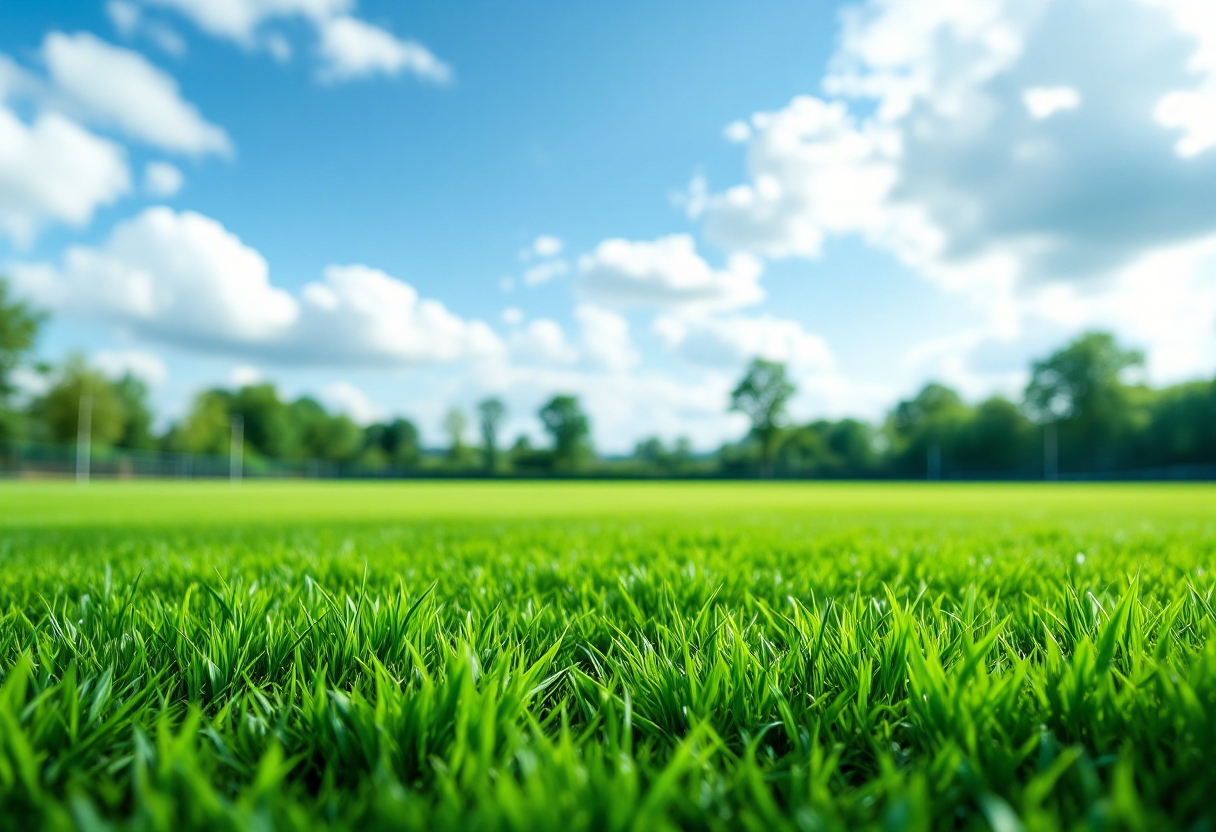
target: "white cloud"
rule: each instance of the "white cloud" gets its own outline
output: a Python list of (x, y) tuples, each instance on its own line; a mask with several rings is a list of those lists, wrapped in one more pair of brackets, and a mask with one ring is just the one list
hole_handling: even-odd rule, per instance
[(196, 213), (154, 207), (116, 226), (102, 247), (71, 246), (59, 268), (45, 264), (15, 264), (10, 268), (17, 288), (45, 307), (65, 314), (100, 319), (123, 326), (139, 336), (206, 350), (261, 357), (281, 363), (335, 366), (410, 366), (492, 356), (502, 349), (497, 336), (483, 322), (460, 319), (435, 300), (421, 299), (413, 287), (378, 270), (360, 265), (328, 267), (323, 280), (305, 285), (298, 297), (271, 284), (266, 260), (218, 222)]
[(247, 46), (253, 45), (258, 28), (272, 19), (298, 17), (313, 21), (324, 20), (348, 11), (354, 6), (353, 0), (143, 0), (147, 3), (174, 9), (190, 19), (200, 28), (212, 35), (232, 40)]
[[(1156, 120), (1171, 113), (1169, 94), (1198, 94), (1206, 87), (1185, 87), (1185, 81), (1216, 76), (1215, 49), (1161, 10), (1136, 0), (1114, 0), (1100, 6), (1049, 0), (1034, 4), (995, 0), (973, 3), (874, 0), (849, 7), (842, 42), (824, 86), (832, 94), (875, 104), (872, 116), (858, 117), (845, 102), (799, 97), (782, 111), (752, 116), (755, 133), (747, 154), (751, 181), (711, 198), (705, 233), (720, 244), (775, 256), (817, 256), (827, 235), (857, 234), (945, 285), (990, 281), (995, 263), (1015, 282), (1100, 279), (1150, 250), (1199, 238), (1216, 229), (1216, 154), (1201, 153), (1200, 126), (1192, 121), (1175, 154), (1176, 138)], [(1042, 115), (1081, 101), (1076, 89), (1086, 89), (1086, 104), (1066, 118), (1025, 118), (1028, 101)], [(1073, 80), (1072, 93), (1043, 83), (1061, 77)], [(1156, 5), (1173, 7), (1189, 0), (1156, 0)], [(1082, 53), (1074, 45), (1083, 36), (1091, 46)], [(1185, 119), (1173, 112), (1172, 123), (1181, 128)]]
[(569, 344), (561, 327), (557, 322), (549, 319), (534, 319), (523, 330), (513, 333), (510, 342), (512, 355), (525, 363), (547, 365), (571, 365), (577, 362), (579, 357), (577, 350)]
[(115, 127), (132, 137), (163, 149), (195, 155), (212, 153), (229, 154), (232, 150), (231, 141), (223, 129), (205, 120), (195, 106), (183, 99), (176, 81), (135, 52), (111, 45), (86, 32), (69, 35), (53, 31), (45, 39), (42, 52), (50, 77), (59, 90), (93, 119), (104, 125)]
[(551, 235), (540, 235), (533, 242), (531, 246), (531, 253), (542, 258), (554, 257), (563, 251), (563, 243), (561, 239)]
[(805, 96), (794, 99), (785, 110), (753, 116), (756, 133), (747, 152), (752, 181), (711, 197), (707, 205), (706, 236), (726, 248), (748, 250), (774, 257), (819, 256), (826, 235), (834, 233), (878, 231), (887, 199), (898, 178), (891, 161), (898, 148), (887, 132), (858, 124), (845, 105)]
[[(751, 116), (747, 182), (709, 197), (704, 234), (723, 247), (775, 257), (820, 257), (826, 239), (853, 234), (949, 291), (966, 293), (982, 313), (976, 350), (996, 342), (1015, 349), (1051, 331), (1055, 344), (1076, 332), (1065, 327), (1107, 326), (1149, 348), (1150, 363), (1205, 371), (1214, 315), (1201, 282), (1176, 276), (1202, 273), (1206, 241), (1216, 236), (1216, 20), (1209, 0), (1113, 0), (1100, 4), (1006, 0), (867, 0), (846, 7), (843, 34), (823, 86), (829, 99), (801, 96), (779, 111)], [(1051, 323), (1051, 310), (1070, 310), (1070, 323)], [(1144, 264), (1172, 262), (1175, 278)], [(1003, 364), (989, 378), (1011, 378)]]
[(580, 257), (578, 263), (579, 277), (577, 287), (579, 294), (589, 300), (611, 306), (626, 307), (652, 307), (691, 312), (732, 309), (760, 302), (765, 295), (758, 282), (763, 269), (758, 259), (746, 254), (734, 254), (729, 257), (726, 268), (716, 271), (698, 254), (692, 236), (678, 233), (652, 241), (604, 240), (592, 252)]
[(420, 43), (401, 40), (386, 30), (349, 16), (339, 16), (327, 19), (320, 24), (320, 53), (325, 62), (320, 75), (325, 80), (340, 81), (377, 74), (394, 75), (407, 72), (427, 81), (440, 84), (450, 82), (452, 74), (451, 68)]
[(106, 12), (116, 30), (125, 38), (129, 39), (141, 33), (145, 35), (161, 49), (172, 56), (179, 57), (186, 53), (186, 42), (172, 29), (160, 22), (146, 20), (141, 8), (128, 0), (109, 0), (106, 5)]
[(807, 332), (797, 321), (766, 315), (751, 316), (733, 315), (729, 316), (686, 319), (669, 316), (659, 317), (654, 324), (654, 330), (671, 349), (690, 362), (707, 366), (736, 370), (755, 357), (784, 363), (797, 372), (824, 371), (834, 368), (835, 358), (825, 341), (817, 335)]
[(158, 386), (168, 379), (168, 369), (163, 360), (156, 354), (141, 350), (128, 349), (126, 350), (103, 350), (93, 355), (92, 364), (106, 376), (117, 379), (127, 374), (137, 377), (150, 386)]
[(63, 222), (79, 227), (87, 224), (98, 207), (112, 203), (131, 189), (131, 178), (123, 148), (95, 135), (58, 113), (42, 113), (29, 126), (0, 104), (0, 230), (21, 246), (30, 244), (40, 229), (49, 222)]
[(704, 174), (698, 173), (691, 178), (686, 190), (673, 192), (669, 197), (671, 204), (683, 210), (688, 219), (697, 219), (703, 214), (708, 206), (708, 182)]
[(564, 275), (569, 272), (569, 267), (565, 260), (558, 259), (543, 262), (529, 268), (523, 273), (523, 281), (525, 285), (532, 286), (539, 285), (549, 281), (556, 277)]
[(320, 399), (329, 409), (346, 415), (358, 424), (365, 425), (379, 421), (386, 413), (379, 407), (359, 388), (349, 382), (339, 381), (326, 385), (320, 392)]
[(582, 347), (584, 356), (591, 364), (610, 371), (627, 371), (639, 363), (640, 357), (631, 342), (628, 321), (621, 315), (591, 304), (581, 304), (576, 307), (574, 314), (582, 329)]
[(508, 307), (503, 310), (501, 317), (504, 323), (514, 326), (523, 322), (524, 318), (524, 313), (519, 307)]
[(1191, 76), (1187, 79), (1193, 86), (1173, 90), (1165, 94), (1158, 103), (1154, 113), (1160, 125), (1183, 133), (1174, 146), (1176, 151), (1181, 158), (1189, 158), (1216, 148), (1216, 19), (1209, 0), (1144, 0), (1150, 5), (1159, 7), (1171, 14), (1177, 27), (1193, 39), (1194, 49), (1187, 64)]
[(229, 375), (229, 383), (236, 388), (241, 388), (258, 384), (264, 381), (264, 374), (254, 366), (246, 364), (242, 364), (233, 368)]
[(170, 163), (162, 161), (156, 161), (146, 164), (144, 174), (144, 191), (150, 195), (157, 198), (170, 197), (179, 192), (184, 184), (184, 176), (179, 168)]
[(293, 52), (292, 46), (288, 40), (280, 34), (276, 33), (272, 33), (266, 37), (266, 46), (267, 50), (274, 59), (280, 63), (285, 63), (291, 59)]
[(745, 143), (751, 139), (753, 134), (751, 127), (746, 121), (740, 120), (736, 120), (727, 125), (723, 132), (724, 137), (729, 141), (733, 143)]
[(141, 9), (134, 3), (127, 0), (109, 0), (105, 8), (107, 15), (116, 29), (125, 37), (131, 37), (138, 29), (142, 15)]
[(387, 30), (352, 16), (355, 0), (143, 0), (147, 3), (174, 9), (187, 17), (209, 34), (236, 42), (246, 48), (265, 48), (276, 60), (283, 62), (290, 58), (293, 49), (281, 32), (267, 31), (268, 24), (282, 20), (303, 20), (314, 27), (318, 37), (317, 52), (323, 62), (318, 74), (324, 81), (342, 81), (379, 74), (393, 76), (408, 73), (430, 82), (444, 84), (452, 79), (452, 69), (420, 43), (399, 38)]
[(1048, 118), (1057, 113), (1077, 109), (1081, 103), (1081, 98), (1077, 90), (1068, 86), (1054, 86), (1050, 87), (1030, 87), (1023, 91), (1023, 102), (1028, 112), (1033, 118), (1041, 120)]

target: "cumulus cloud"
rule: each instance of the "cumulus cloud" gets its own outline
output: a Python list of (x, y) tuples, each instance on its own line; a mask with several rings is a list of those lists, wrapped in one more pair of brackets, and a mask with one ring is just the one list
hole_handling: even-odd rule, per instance
[[(1067, 338), (1056, 311), (1073, 309), (1072, 326), (1111, 325), (1156, 355), (1182, 351), (1169, 347), (1179, 326), (1191, 327), (1188, 345), (1205, 344), (1214, 326), (1211, 316), (1184, 314), (1172, 328), (1114, 313), (1131, 296), (1152, 307), (1207, 310), (1206, 294), (1194, 280), (1170, 282), (1152, 264), (1167, 259), (1182, 274), (1197, 274), (1208, 241), (1216, 237), (1216, 19), (1207, 0), (1112, 0), (1106, 4), (1011, 0), (959, 3), (942, 0), (869, 0), (845, 7), (840, 47), (830, 62), (822, 97), (800, 96), (780, 111), (754, 114), (746, 123), (748, 180), (709, 197), (704, 212), (706, 237), (719, 245), (772, 257), (818, 257), (830, 237), (856, 235), (947, 290), (967, 293), (984, 314), (982, 341), (1014, 345), (1049, 329)], [(1203, 353), (1193, 353), (1189, 371), (1206, 371), (1213, 364)], [(1155, 285), (1156, 305), (1129, 287)], [(1151, 273), (1157, 276), (1138, 284), (1129, 275)]]
[(530, 248), (530, 253), (536, 256), (544, 258), (553, 257), (560, 254), (563, 249), (563, 241), (555, 236), (549, 235), (540, 235), (533, 242)]
[(630, 337), (628, 321), (619, 314), (592, 304), (579, 304), (575, 310), (575, 317), (582, 329), (582, 346), (585, 357), (592, 365), (611, 371), (624, 371), (636, 366), (640, 360), (640, 356), (634, 348)]
[(172, 56), (179, 57), (185, 54), (186, 45), (183, 39), (172, 29), (160, 22), (147, 20), (141, 8), (129, 0), (109, 0), (105, 7), (107, 15), (120, 35), (128, 39), (142, 33), (164, 51)]
[(348, 382), (338, 381), (324, 386), (320, 392), (320, 399), (329, 409), (345, 415), (357, 423), (364, 425), (373, 423), (383, 418), (385, 414), (360, 388)]
[(835, 364), (835, 359), (827, 344), (820, 336), (807, 332), (797, 321), (766, 315), (750, 316), (733, 315), (729, 316), (686, 319), (664, 315), (655, 321), (653, 329), (670, 349), (692, 363), (735, 370), (755, 357), (786, 363), (797, 372), (831, 370)]
[(525, 270), (523, 276), (524, 285), (533, 286), (543, 284), (555, 278), (566, 274), (570, 270), (566, 260), (558, 259), (539, 263)]
[(43, 226), (51, 222), (62, 222), (79, 227), (87, 224), (98, 207), (110, 204), (131, 190), (131, 178), (124, 149), (110, 141), (92, 134), (67, 117), (53, 112), (40, 114), (28, 125), (0, 103), (0, 230), (20, 246), (29, 245)]
[(200, 214), (153, 207), (118, 225), (100, 247), (72, 246), (64, 253), (62, 265), (17, 263), (10, 268), (17, 288), (43, 306), (64, 314), (110, 321), (142, 337), (206, 350), (261, 357), (275, 362), (325, 366), (411, 366), (482, 357), (499, 352), (501, 342), (484, 322), (462, 320), (437, 301), (420, 298), (413, 287), (378, 270), (361, 265), (327, 267), (322, 280), (305, 285), (298, 296), (271, 284), (266, 260), (218, 222)]
[(314, 27), (318, 37), (317, 51), (322, 62), (318, 75), (324, 81), (344, 81), (378, 74), (392, 76), (407, 73), (432, 83), (443, 84), (452, 80), (452, 69), (420, 43), (399, 38), (391, 32), (353, 16), (355, 0), (188, 0), (143, 0), (148, 3), (177, 10), (209, 34), (231, 40), (247, 48), (262, 46), (281, 62), (290, 57), (292, 47), (280, 32), (265, 32), (266, 25), (281, 19), (302, 19)]
[(388, 31), (350, 16), (337, 16), (320, 23), (320, 53), (324, 61), (320, 76), (325, 80), (338, 81), (379, 74), (392, 76), (407, 72), (427, 81), (442, 84), (451, 80), (452, 69), (420, 43), (400, 39)]
[(1023, 102), (1029, 114), (1036, 119), (1046, 119), (1059, 112), (1073, 110), (1080, 106), (1081, 100), (1079, 93), (1073, 87), (1063, 86), (1054, 87), (1033, 87), (1026, 89), (1023, 93)]
[(173, 196), (180, 191), (184, 184), (184, 176), (180, 169), (170, 163), (161, 161), (147, 163), (144, 173), (144, 190), (151, 196), (160, 198)]
[(697, 253), (695, 243), (691, 235), (677, 234), (650, 241), (604, 240), (590, 253), (579, 257), (577, 291), (588, 300), (614, 307), (646, 307), (693, 312), (732, 309), (760, 302), (765, 295), (759, 284), (762, 268), (759, 259), (741, 252), (730, 256), (724, 269), (714, 269)]
[(353, 0), (143, 0), (148, 4), (174, 9), (191, 20), (200, 28), (211, 35), (232, 40), (247, 46), (253, 45), (259, 28), (271, 19), (296, 17), (314, 21), (324, 20), (346, 12), (354, 6)]
[(106, 13), (114, 26), (124, 38), (134, 35), (138, 28), (142, 18), (142, 11), (135, 3), (128, 0), (109, 0), (105, 7)]
[(142, 350), (127, 349), (125, 350), (102, 350), (92, 356), (92, 364), (106, 376), (116, 379), (128, 374), (140, 379), (150, 386), (158, 386), (168, 379), (168, 369), (164, 361), (156, 354)]
[(232, 153), (232, 145), (226, 131), (203, 118), (194, 105), (183, 99), (176, 81), (136, 52), (111, 45), (88, 33), (66, 34), (52, 31), (44, 40), (42, 54), (52, 81), (58, 90), (92, 119), (104, 125), (114, 127), (133, 138), (163, 149), (195, 155)]
[(558, 323), (549, 319), (536, 319), (529, 322), (525, 328), (512, 334), (510, 341), (511, 353), (514, 358), (528, 364), (555, 365), (571, 365), (577, 362), (579, 357), (578, 352), (567, 340), (564, 332)]
[(259, 369), (254, 366), (246, 364), (242, 364), (233, 368), (229, 374), (229, 381), (232, 386), (239, 388), (259, 384), (265, 380), (264, 375)]
[[(1179, 96), (1202, 96), (1213, 74), (1208, 41), (1181, 27), (1169, 9), (1195, 8), (1184, 0), (1156, 0), (1157, 9), (1139, 0), (1117, 0), (1100, 6), (1060, 1), (1026, 4), (1004, 0), (973, 4), (874, 0), (849, 7), (842, 42), (824, 86), (838, 101), (802, 96), (780, 111), (751, 117), (754, 136), (748, 148), (749, 182), (712, 197), (707, 212), (706, 235), (723, 245), (773, 256), (817, 256), (830, 235), (857, 234), (944, 283), (967, 282), (998, 267), (1019, 283), (1100, 279), (1150, 250), (1216, 233), (1216, 153), (1202, 153), (1203, 124), (1213, 109), (1173, 103)], [(1160, 120), (1188, 132), (1180, 141)], [(1082, 54), (1073, 47), (1082, 36), (1090, 46)], [(1069, 118), (1049, 117), (1072, 108)]]

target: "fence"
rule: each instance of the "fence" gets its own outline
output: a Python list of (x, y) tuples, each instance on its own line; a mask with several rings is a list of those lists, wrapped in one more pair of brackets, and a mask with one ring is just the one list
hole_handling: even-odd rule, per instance
[[(28, 443), (0, 446), (0, 478), (19, 479), (221, 479), (238, 478), (319, 479), (439, 479), (489, 476), (481, 469), (473, 467), (454, 468), (445, 464), (442, 452), (427, 453), (419, 466), (376, 466), (326, 460), (273, 460), (244, 455), (199, 454), (146, 450), (108, 449)], [(643, 469), (632, 459), (606, 459), (580, 472), (520, 471), (493, 475), (505, 479), (601, 479), (624, 480), (659, 479), (705, 480), (744, 480), (761, 478), (758, 473), (740, 470), (726, 471), (702, 467), (686, 474)], [(1055, 479), (1062, 481), (1216, 481), (1216, 462), (1108, 471), (1055, 471)], [(958, 482), (985, 481), (1036, 481), (1050, 478), (1042, 468), (987, 472), (958, 470), (940, 463), (927, 469), (927, 479)], [(879, 480), (922, 479), (875, 470), (866, 474), (825, 477), (776, 471), (767, 479), (788, 480), (857, 478)]]

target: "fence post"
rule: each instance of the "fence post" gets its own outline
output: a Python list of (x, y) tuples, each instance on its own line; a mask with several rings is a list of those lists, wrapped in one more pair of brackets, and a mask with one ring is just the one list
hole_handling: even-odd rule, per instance
[(78, 415), (78, 431), (76, 455), (76, 481), (78, 485), (84, 485), (88, 483), (90, 478), (91, 452), (91, 429), (92, 399), (90, 393), (85, 393), (80, 396)]
[(233, 483), (237, 483), (241, 481), (243, 474), (243, 418), (237, 415), (230, 418), (231, 433), (230, 456), (230, 478)]
[(1045, 424), (1044, 429), (1044, 478), (1048, 481), (1054, 481), (1058, 479), (1058, 440), (1056, 423), (1052, 421)]

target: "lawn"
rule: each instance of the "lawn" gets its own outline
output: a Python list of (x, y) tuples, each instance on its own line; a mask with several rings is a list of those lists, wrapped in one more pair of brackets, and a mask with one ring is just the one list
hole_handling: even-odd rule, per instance
[(1216, 829), (1216, 487), (1200, 486), (715, 483), (248, 483), (0, 484), (0, 829), (324, 829), (645, 830)]

